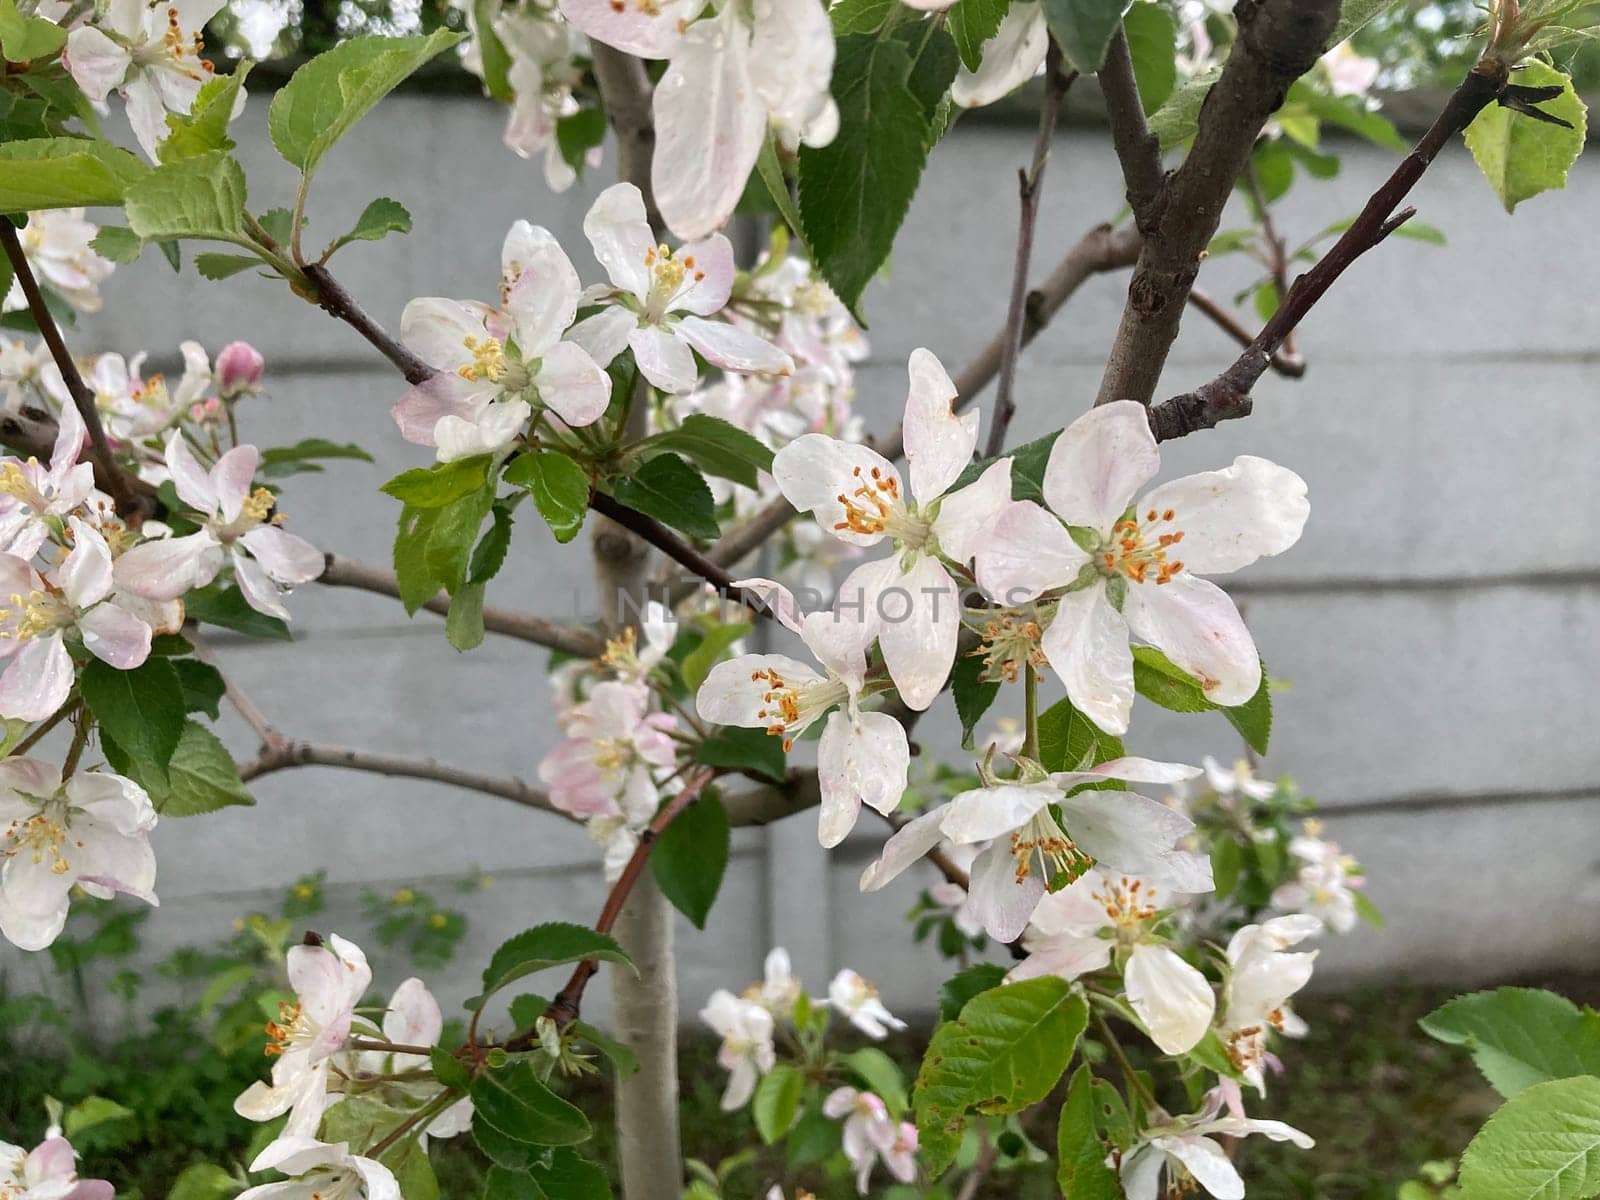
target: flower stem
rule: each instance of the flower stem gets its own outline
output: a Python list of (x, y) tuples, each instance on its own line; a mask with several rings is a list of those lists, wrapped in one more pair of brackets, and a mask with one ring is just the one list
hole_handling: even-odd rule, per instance
[(1024, 668), (1025, 738), (1022, 752), (1023, 756), (1037, 761), (1040, 754), (1038, 731), (1038, 679), (1037, 670), (1031, 663), (1027, 663)]
[(398, 1125), (366, 1152), (365, 1157), (376, 1160), (401, 1139), (452, 1103), (457, 1093), (454, 1089), (445, 1088)]
[(87, 743), (89, 732), (92, 725), (92, 719), (85, 708), (80, 705), (73, 738), (61, 770), (62, 781), (70, 779), (77, 767)]
[(1096, 1028), (1111, 1054), (1118, 1064), (1129, 1090), (1138, 1094), (1149, 1109), (1160, 1109), (1159, 1105), (1149, 1088), (1132, 1064), (1114, 1033), (1102, 1014), (1096, 1013), (1094, 1017)]

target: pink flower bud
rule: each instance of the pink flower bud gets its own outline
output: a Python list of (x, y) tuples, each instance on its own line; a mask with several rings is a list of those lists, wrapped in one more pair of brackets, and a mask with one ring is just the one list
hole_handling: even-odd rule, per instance
[(225, 400), (255, 391), (263, 374), (264, 362), (262, 355), (251, 345), (242, 341), (235, 341), (226, 346), (219, 354), (216, 361), (216, 376), (219, 392)]

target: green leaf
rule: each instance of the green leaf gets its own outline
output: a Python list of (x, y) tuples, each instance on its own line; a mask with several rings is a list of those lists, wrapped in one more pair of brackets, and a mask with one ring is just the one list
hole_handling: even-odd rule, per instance
[[(612, 1193), (607, 1175), (603, 1167), (568, 1149), (557, 1149), (548, 1155), (531, 1158), (525, 1171), (515, 1171), (499, 1165), (491, 1167), (485, 1181), (484, 1200), (611, 1200)], [(407, 1192), (405, 1200), (412, 1200)]]
[(503, 476), (505, 483), (526, 489), (533, 497), (536, 507), (558, 541), (563, 544), (571, 541), (581, 529), (585, 521), (590, 495), (590, 480), (582, 467), (569, 457), (556, 451), (549, 450), (521, 454), (509, 464)]
[(100, 205), (121, 206), (129, 188), (151, 172), (135, 155), (103, 141), (66, 137), (7, 142), (0, 145), (0, 213)]
[(437, 510), (423, 552), (427, 573), (453, 595), (466, 582), (469, 563), (484, 520), (493, 506), (494, 492), (492, 482), (488, 485)]
[(1004, 967), (990, 963), (979, 963), (964, 969), (941, 985), (939, 992), (939, 1012), (941, 1021), (955, 1021), (967, 1003), (979, 994), (1003, 985), (1006, 972)]
[(964, 1007), (958, 1020), (942, 1024), (935, 1032), (921, 1066), (913, 1096), (922, 1162), (932, 1177), (941, 1174), (953, 1161), (970, 1113), (999, 1114), (1018, 1111), (1044, 1098), (1065, 1070), (1088, 1020), (1087, 1005), (1068, 982), (1053, 975), (1010, 984), (981, 993)]
[(13, 0), (0, 0), (0, 49), (6, 62), (20, 63), (46, 58), (58, 52), (66, 43), (67, 31), (52, 21), (36, 16), (24, 17), (20, 15)]
[(325, 259), (340, 248), (356, 240), (377, 241), (392, 233), (408, 234), (412, 229), (412, 217), (408, 210), (397, 201), (384, 197), (380, 197), (370, 202), (363, 211), (352, 229), (332, 242), (324, 253)]
[(630, 447), (629, 453), (648, 457), (661, 451), (674, 451), (702, 467), (706, 472), (735, 482), (752, 489), (757, 487), (759, 474), (771, 470), (773, 452), (758, 439), (724, 419), (698, 413), (687, 416), (677, 428), (658, 433)]
[(124, 672), (92, 657), (78, 677), (83, 698), (104, 732), (141, 768), (163, 781), (187, 725), (182, 683), (169, 660), (153, 656), (138, 667)]
[(997, 681), (984, 681), (981, 677), (985, 668), (984, 659), (978, 654), (965, 654), (957, 658), (951, 678), (952, 694), (962, 728), (962, 748), (969, 751), (973, 749), (973, 734), (975, 727), (997, 698), (1001, 684)]
[(719, 890), (728, 860), (731, 835), (727, 813), (719, 799), (708, 793), (688, 805), (660, 834), (649, 860), (652, 873), (663, 893), (698, 929), (704, 929), (707, 916)]
[(852, 33), (875, 33), (881, 28), (891, 13), (897, 12), (899, 0), (841, 0), (830, 8), (830, 17), (836, 39)]
[(422, 65), (466, 35), (438, 29), (427, 36), (398, 37), (362, 36), (344, 42), (306, 62), (274, 96), (268, 112), (269, 135), (281, 155), (309, 178), (331, 147), (386, 95)]
[(1518, 87), (1561, 86), (1562, 94), (1536, 107), (1571, 124), (1572, 129), (1550, 124), (1493, 103), (1482, 110), (1465, 132), (1466, 143), (1480, 169), (1509, 213), (1521, 202), (1548, 190), (1565, 188), (1568, 171), (1583, 149), (1587, 126), (1586, 107), (1574, 90), (1570, 76), (1539, 61), (1529, 63), (1514, 76)]
[(1117, 1171), (1107, 1164), (1108, 1148), (1099, 1135), (1097, 1128), (1093, 1077), (1089, 1065), (1085, 1062), (1074, 1075), (1060, 1114), (1057, 1143), (1058, 1153), (1058, 1183), (1064, 1196), (1077, 1200), (1122, 1200), (1123, 1192)]
[(97, 1125), (134, 1116), (134, 1111), (105, 1097), (92, 1095), (76, 1103), (66, 1110), (62, 1124), (63, 1131), (67, 1137), (71, 1138)]
[(663, 453), (643, 464), (633, 475), (615, 480), (612, 493), (620, 503), (677, 529), (693, 538), (714, 539), (719, 535), (711, 492), (698, 472), (675, 453)]
[(969, 71), (977, 71), (982, 62), (982, 45), (995, 35), (1009, 8), (1009, 0), (958, 0), (947, 11), (947, 27), (954, 41), (963, 63)]
[(471, 584), (485, 584), (495, 576), (503, 565), (509, 550), (513, 521), (509, 508), (497, 503), (491, 510), (493, 522), (474, 549), (469, 564), (467, 581)]
[(121, 264), (127, 264), (136, 261), (141, 254), (144, 244), (142, 239), (125, 227), (109, 225), (101, 227), (89, 246), (100, 256)]
[(1039, 715), (1038, 734), (1041, 764), (1049, 771), (1067, 771), (1080, 770), (1121, 756), (1125, 753), (1121, 739), (1102, 731), (1086, 716), (1072, 705), (1069, 699), (1064, 698)]
[(247, 194), (244, 176), (239, 164), (224, 151), (211, 151), (162, 165), (128, 188), (124, 202), (130, 229), (143, 239), (195, 238), (251, 245), (242, 225)]
[(1178, 667), (1159, 650), (1147, 645), (1133, 648), (1135, 687), (1139, 694), (1170, 711), (1185, 713), (1205, 712), (1220, 709), (1250, 746), (1260, 754), (1266, 754), (1272, 725), (1272, 708), (1269, 680), (1263, 664), (1261, 683), (1253, 697), (1241, 705), (1229, 707), (1217, 705), (1207, 697), (1200, 683)]
[(1070, 63), (1085, 75), (1097, 72), (1104, 63), (1109, 45), (1128, 6), (1128, 0), (1044, 0), (1044, 12), (1047, 24)]
[(1457, 997), (1419, 1021), (1422, 1030), (1440, 1042), (1466, 1047), (1490, 1084), (1507, 1099), (1541, 1082), (1584, 1075), (1600, 1075), (1600, 1014), (1579, 1007), (1553, 992), (1526, 988), (1506, 987)]
[(1197, 130), (1199, 112), (1211, 88), (1220, 76), (1220, 68), (1215, 68), (1192, 77), (1174, 91), (1149, 119), (1149, 128), (1156, 137), (1163, 152), (1189, 141)]
[(680, 666), (680, 672), (686, 689), (692, 694), (696, 693), (713, 666), (730, 646), (751, 632), (752, 626), (748, 623), (737, 623), (717, 626), (706, 633), (701, 642), (685, 656)]
[(502, 10), (499, 0), (473, 0), (474, 29), (482, 68), (482, 77), (485, 91), (494, 99), (506, 104), (514, 103), (515, 93), (508, 80), (511, 58), (495, 28), (496, 19)]
[(220, 703), (225, 693), (226, 685), (221, 673), (208, 663), (193, 658), (174, 658), (173, 665), (179, 676), (183, 691), (186, 712), (201, 712), (216, 720), (220, 715)]
[(1504, 1104), (1474, 1137), (1461, 1158), (1460, 1187), (1465, 1200), (1586, 1200), (1600, 1192), (1600, 1077), (1581, 1076), (1533, 1085)]
[(507, 940), (496, 950), (483, 974), (483, 993), (468, 1002), (468, 1008), (477, 1009), (492, 994), (527, 975), (555, 966), (590, 959), (603, 960), (632, 967), (631, 961), (614, 940), (587, 927), (564, 922), (535, 925)]
[(214, 76), (203, 84), (187, 114), (168, 113), (165, 120), (170, 131), (156, 148), (163, 165), (214, 151), (231, 150), (235, 144), (227, 132), (246, 79), (254, 63), (245, 59), (231, 74)]
[(471, 1092), (474, 1109), (474, 1127), (481, 1121), (511, 1141), (540, 1146), (568, 1146), (587, 1140), (591, 1134), (589, 1122), (580, 1110), (559, 1097), (541, 1082), (529, 1064), (524, 1061), (480, 1076), (473, 1081)]
[(700, 743), (696, 750), (696, 761), (702, 764), (755, 775), (780, 783), (785, 780), (787, 767), (783, 739), (769, 734), (763, 729), (723, 727)]
[(430, 1053), (430, 1064), (435, 1078), (442, 1086), (464, 1091), (470, 1089), (471, 1077), (465, 1065), (444, 1048), (435, 1046)]
[(1139, 0), (1126, 11), (1123, 21), (1142, 105), (1146, 113), (1153, 113), (1172, 95), (1177, 83), (1176, 52), (1176, 23), (1170, 12), (1160, 4), (1147, 0)]
[(314, 464), (315, 460), (345, 459), (373, 462), (372, 456), (361, 447), (351, 443), (338, 443), (319, 437), (310, 437), (286, 447), (273, 447), (261, 451), (262, 465), (259, 474), (267, 478), (283, 477), (302, 472), (321, 470)]
[(777, 1065), (760, 1080), (753, 1097), (752, 1110), (757, 1129), (764, 1143), (770, 1145), (786, 1135), (793, 1126), (797, 1116), (805, 1079), (797, 1067), (785, 1063)]
[(262, 260), (254, 256), (209, 252), (195, 254), (194, 261), (196, 270), (203, 278), (214, 281), (219, 281), (264, 265)]
[(450, 645), (458, 651), (464, 652), (475, 648), (482, 643), (485, 633), (483, 618), (484, 598), (484, 585), (480, 583), (469, 583), (452, 594), (445, 622), (446, 637)]
[(757, 160), (757, 170), (784, 222), (806, 253), (807, 257), (812, 257), (811, 250), (805, 239), (804, 226), (776, 150), (776, 132), (769, 132)]
[(558, 118), (556, 126), (557, 145), (564, 161), (581, 176), (586, 166), (589, 151), (604, 142), (607, 126), (604, 111), (597, 107), (588, 107)]
[(260, 612), (250, 606), (237, 586), (212, 584), (188, 593), (185, 598), (185, 614), (188, 619), (217, 626), (266, 640), (291, 640), (290, 630), (282, 620)]
[(908, 1098), (900, 1069), (888, 1055), (875, 1047), (864, 1047), (845, 1056), (843, 1062), (865, 1088), (883, 1099), (891, 1117), (897, 1121), (908, 1107)]
[(221, 1200), (234, 1194), (238, 1190), (239, 1184), (230, 1173), (219, 1166), (207, 1163), (198, 1163), (183, 1169), (167, 1193), (167, 1200)]
[(244, 787), (232, 757), (214, 733), (194, 721), (187, 721), (183, 726), (179, 740), (168, 766), (169, 787), (165, 799), (158, 805), (161, 816), (180, 817), (199, 815), (230, 806), (251, 806), (255, 801)]
[(433, 598), (445, 585), (445, 581), (429, 567), (427, 550), (429, 542), (439, 522), (441, 509), (420, 509), (407, 505), (402, 509), (393, 548), (393, 559), (401, 601), (409, 616), (414, 614), (419, 608)]
[(831, 90), (840, 114), (839, 130), (828, 147), (803, 147), (799, 153), (799, 212), (815, 263), (843, 302), (860, 318), (860, 303), (865, 287), (889, 255), (925, 165), (931, 128), (930, 114), (908, 84), (914, 61), (901, 41), (868, 33), (849, 33), (838, 42)]
[(1343, 0), (1340, 20), (1328, 45), (1336, 46), (1362, 28), (1386, 10), (1398, 7), (1403, 0)]
[(380, 490), (414, 508), (440, 508), (451, 504), (481, 489), (487, 480), (491, 459), (487, 454), (445, 463), (440, 463), (428, 468), (414, 468), (401, 473), (381, 486)]

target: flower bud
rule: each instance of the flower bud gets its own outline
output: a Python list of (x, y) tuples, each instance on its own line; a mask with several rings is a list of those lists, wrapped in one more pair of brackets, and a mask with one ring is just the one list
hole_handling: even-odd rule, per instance
[(219, 354), (216, 361), (216, 379), (219, 393), (225, 401), (256, 391), (264, 371), (264, 360), (260, 352), (246, 342), (236, 341), (226, 346)]

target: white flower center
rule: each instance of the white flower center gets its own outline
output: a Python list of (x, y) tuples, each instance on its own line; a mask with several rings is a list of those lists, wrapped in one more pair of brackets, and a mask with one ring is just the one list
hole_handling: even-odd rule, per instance
[(263, 525), (281, 525), (285, 519), (284, 514), (275, 511), (277, 497), (266, 487), (257, 487), (243, 501), (239, 515), (228, 524), (212, 523), (212, 531), (223, 543), (231, 543), (244, 534)]
[(1039, 810), (1028, 822), (1010, 835), (1010, 851), (1016, 863), (1015, 879), (1019, 885), (1032, 873), (1036, 859), (1041, 879), (1052, 883), (1056, 876), (1061, 876), (1063, 886), (1076, 880), (1094, 865), (1095, 860), (1079, 848), (1058, 825), (1048, 805)]
[[(674, 307), (676, 302), (690, 287), (704, 279), (704, 272), (698, 268), (694, 254), (678, 259), (664, 243), (648, 249), (643, 259), (650, 276), (649, 290), (645, 300), (644, 316), (647, 321), (658, 322)], [(657, 10), (653, 0), (636, 0), (637, 8), (655, 15)]]
[(919, 549), (927, 542), (932, 522), (912, 513), (900, 493), (899, 480), (891, 474), (886, 476), (880, 468), (874, 467), (864, 473), (860, 466), (853, 469), (854, 490), (837, 495), (837, 502), (844, 507), (845, 519), (834, 524), (834, 530), (847, 530), (866, 535), (886, 533), (909, 548)]
[(791, 685), (773, 666), (752, 672), (751, 681), (767, 683), (768, 689), (763, 696), (763, 705), (756, 717), (765, 723), (769, 735), (784, 737), (784, 750), (790, 749), (793, 741), (792, 732), (807, 726), (827, 709), (849, 698), (847, 685), (836, 679), (816, 680)]
[(1144, 923), (1155, 916), (1160, 907), (1155, 898), (1158, 890), (1139, 879), (1123, 876), (1115, 880), (1108, 878), (1104, 886), (1092, 892), (1093, 899), (1101, 905), (1108, 921), (1115, 929), (1119, 941), (1129, 944), (1137, 941)]
[(35, 589), (26, 594), (14, 593), (9, 597), (10, 607), (0, 608), (0, 640), (27, 640), (72, 625), (75, 620), (75, 612), (61, 598), (51, 593)]
[(1142, 521), (1135, 517), (1119, 522), (1099, 548), (1096, 564), (1103, 575), (1110, 577), (1121, 574), (1133, 582), (1165, 584), (1184, 568), (1182, 560), (1168, 560), (1168, 549), (1182, 540), (1184, 533), (1173, 524), (1178, 517), (1174, 509), (1163, 510), (1149, 509)]
[(67, 850), (82, 848), (82, 841), (71, 836), (70, 811), (63, 800), (46, 801), (38, 812), (28, 817), (12, 819), (0, 836), (0, 859), (10, 859), (20, 855), (28, 857), (34, 865), (48, 865), (53, 874), (66, 874), (71, 868), (71, 861), (67, 856)]
[(463, 345), (474, 360), (457, 368), (458, 376), (473, 382), (486, 381), (499, 384), (505, 380), (509, 371), (509, 367), (501, 340), (490, 336), (479, 337), (468, 335), (462, 339)]
[(301, 1004), (280, 1001), (278, 1019), (267, 1023), (264, 1028), (270, 1040), (264, 1052), (268, 1057), (277, 1056), (306, 1046), (318, 1036), (320, 1029), (304, 1014)]
[[(37, 513), (43, 513), (55, 498), (55, 488), (48, 483), (42, 489), (36, 485), (18, 462), (12, 460), (0, 464), (0, 493), (12, 495), (26, 504)], [(26, 464), (36, 472), (39, 466), (37, 458), (30, 457)]]
[(215, 73), (213, 63), (201, 56), (204, 49), (204, 42), (199, 31), (187, 35), (181, 28), (178, 11), (174, 5), (166, 8), (166, 28), (159, 42), (150, 41), (134, 48), (134, 61), (145, 66), (161, 65), (179, 71), (195, 81), (203, 81)]

